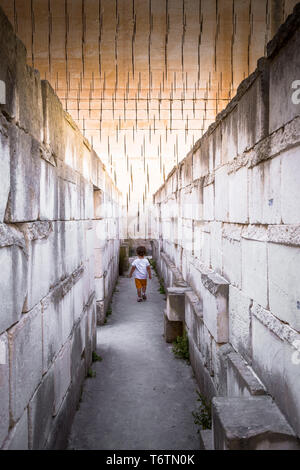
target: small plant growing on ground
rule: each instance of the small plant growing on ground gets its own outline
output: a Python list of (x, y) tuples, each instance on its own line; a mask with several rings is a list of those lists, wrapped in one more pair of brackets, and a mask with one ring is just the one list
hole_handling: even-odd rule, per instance
[(186, 333), (184, 330), (183, 336), (178, 336), (176, 340), (173, 343), (173, 348), (172, 348), (174, 355), (178, 358), (183, 359), (189, 362), (189, 347), (188, 338)]
[(109, 317), (112, 313), (112, 309), (110, 306), (107, 310), (106, 315), (106, 317)]
[(96, 372), (91, 369), (93, 368), (89, 368), (87, 372), (87, 377), (90, 378), (95, 378), (96, 376)]
[(159, 287), (158, 291), (162, 294), (164, 295), (165, 293), (166, 295), (164, 282), (163, 278), (159, 278), (160, 287)]
[(102, 357), (97, 354), (97, 353), (93, 351), (92, 354), (92, 362), (100, 362), (104, 359)]
[[(198, 390), (197, 392), (198, 396), (197, 401), (200, 403), (197, 410), (195, 412), (191, 412), (194, 418), (194, 423), (199, 426), (202, 430), (211, 429), (212, 425), (211, 410), (211, 403), (208, 402), (203, 395), (202, 396)], [(198, 429), (198, 434), (200, 430), (201, 429)]]

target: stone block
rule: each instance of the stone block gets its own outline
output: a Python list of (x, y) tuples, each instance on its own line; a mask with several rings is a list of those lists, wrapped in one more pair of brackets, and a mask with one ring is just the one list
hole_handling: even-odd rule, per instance
[(223, 262), (222, 273), (225, 278), (234, 286), (241, 287), (242, 277), (242, 254), (241, 243), (240, 241), (229, 238), (223, 236), (222, 242), (223, 254)]
[(203, 364), (209, 372), (211, 375), (212, 373), (212, 336), (209, 331), (205, 325), (203, 321), (199, 321), (198, 323), (197, 342), (195, 342), (195, 343), (201, 354)]
[(45, 373), (49, 368), (54, 358), (57, 354), (61, 348), (63, 343), (62, 338), (62, 322), (61, 311), (59, 303), (60, 301), (55, 293), (51, 295), (44, 299), (42, 303), (43, 333), (43, 373)]
[(299, 183), (300, 173), (300, 146), (284, 152), (281, 156), (281, 216), (283, 224), (300, 224), (300, 212), (298, 203), (300, 196), (300, 187)]
[(246, 397), (266, 394), (266, 390), (264, 386), (253, 370), (249, 365), (238, 353), (234, 352), (230, 352), (227, 356), (227, 395), (230, 397)]
[(76, 322), (80, 317), (82, 313), (84, 306), (84, 292), (83, 294), (84, 285), (83, 272), (79, 280), (77, 280), (73, 286), (73, 307), (72, 309), (74, 313), (74, 321), (76, 324)]
[(279, 156), (253, 167), (249, 171), (249, 217), (250, 223), (277, 224), (281, 222), (281, 198), (280, 194), (281, 180), (281, 157)]
[[(67, 137), (68, 128), (72, 128), (65, 118), (65, 117), (61, 102), (55, 94), (50, 84), (46, 81), (42, 81), (41, 86), (43, 103), (44, 121), (44, 141), (46, 145), (56, 157), (70, 165), (74, 165), (74, 155), (71, 147), (67, 147), (68, 138)], [(72, 129), (72, 134), (75, 134), (74, 129)]]
[(229, 201), (229, 177), (227, 173), (227, 166), (225, 165), (215, 171), (215, 220), (224, 221), (228, 221)]
[(246, 295), (260, 303), (262, 306), (266, 307), (268, 302), (267, 281), (267, 247), (265, 242), (242, 239), (242, 290)]
[(65, 343), (71, 334), (74, 323), (73, 302), (73, 290), (70, 285), (71, 290), (70, 290), (62, 296), (59, 302), (59, 307), (61, 319), (62, 320), (61, 325), (62, 342)]
[(215, 450), (299, 450), (299, 443), (294, 434), (292, 429), (273, 401), (271, 397), (267, 396), (258, 396), (254, 397), (214, 397), (212, 401), (212, 414), (213, 424), (214, 446)]
[(233, 173), (230, 173), (228, 177), (229, 183), (229, 188), (228, 186), (229, 194), (229, 221), (236, 223), (248, 223), (248, 169), (244, 167)]
[(223, 344), (218, 344), (212, 337), (211, 348), (211, 374), (217, 391), (217, 395), (223, 396), (227, 396), (227, 355), (233, 351), (232, 347), (229, 343)]
[(222, 258), (223, 254), (222, 239), (222, 222), (212, 222), (208, 225), (210, 225), (210, 235), (211, 239), (210, 246), (210, 252), (211, 258), (210, 260), (212, 269), (213, 269), (220, 274), (222, 273)]
[(210, 274), (202, 274), (201, 277), (203, 287), (201, 290), (203, 305), (203, 319), (206, 326), (217, 343), (224, 343), (228, 342), (229, 329), (228, 306), (228, 282), (223, 278), (217, 274), (212, 273)]
[(8, 139), (4, 137), (2, 133), (0, 133), (0, 172), (1, 176), (0, 197), (0, 222), (1, 224), (4, 220), (5, 213), (7, 206), (10, 189), (10, 150), (9, 143)]
[(59, 223), (52, 224), (51, 222), (37, 222), (35, 223), (23, 224), (21, 228), (25, 236), (27, 248), (29, 256), (28, 263), (28, 273), (27, 296), (23, 311), (28, 312), (43, 298), (47, 295), (51, 287), (62, 277), (63, 271), (62, 264), (66, 261), (61, 255), (61, 240), (63, 236), (61, 232)]
[(0, 53), (0, 79), (4, 81), (6, 85), (6, 104), (2, 106), (6, 113), (12, 118), (17, 118), (17, 103), (18, 93), (17, 89), (18, 81), (18, 75), (17, 70), (19, 61), (19, 66), (22, 66), (23, 70), (25, 69), (26, 59), (26, 51), (25, 47), (18, 38), (14, 35), (12, 26), (8, 19), (2, 10), (0, 12), (0, 39), (2, 47)]
[(295, 329), (300, 333), (300, 288), (299, 283), (300, 261), (300, 248), (298, 247), (269, 243), (268, 246), (268, 274), (269, 296), (269, 303), (270, 309), (274, 315)]
[(36, 138), (42, 140), (42, 106), (40, 76), (37, 71), (26, 65), (26, 51), (25, 47), (20, 40), (16, 37), (8, 20), (1, 11), (0, 26), (0, 41), (1, 45), (0, 64), (0, 79), (6, 83), (6, 103), (3, 107), (4, 111), (11, 119), (15, 119), (21, 128), (32, 134)]
[(42, 318), (41, 307), (37, 306), (31, 312), (27, 314), (13, 327), (8, 332), (8, 336), (10, 352), (10, 373), (11, 407), (11, 419), (15, 422), (21, 417), (39, 383), (42, 377)]
[(238, 142), (238, 135), (237, 131), (238, 125), (238, 115), (237, 108), (234, 108), (226, 117), (221, 123), (222, 135), (222, 153), (221, 157), (222, 161), (222, 165), (232, 160), (237, 156), (238, 152), (237, 146)]
[(28, 413), (27, 408), (20, 419), (11, 430), (7, 439), (3, 447), (3, 450), (15, 451), (28, 450)]
[(41, 159), (40, 166), (40, 198), (39, 205), (40, 211), (39, 216), (40, 220), (58, 220), (58, 190), (57, 169), (51, 164), (45, 160)]
[(252, 82), (245, 93), (241, 97), (238, 104), (238, 116), (237, 114), (238, 123), (237, 127), (238, 133), (238, 154), (241, 154), (252, 147), (264, 137), (268, 134), (267, 123), (268, 102), (267, 97), (267, 78), (265, 72), (259, 72), (254, 80), (251, 78)]
[(251, 299), (238, 289), (230, 285), (229, 288), (229, 341), (240, 354), (249, 360), (251, 360), (251, 319), (250, 308), (252, 304)]
[(63, 275), (69, 275), (73, 273), (78, 267), (82, 262), (84, 258), (85, 241), (84, 230), (84, 221), (71, 221), (69, 222), (61, 222), (58, 228), (62, 242), (61, 245), (63, 265)]
[(193, 369), (197, 383), (199, 387), (201, 394), (203, 394), (209, 402), (217, 393), (215, 386), (209, 371), (205, 366), (203, 362), (203, 358), (192, 337), (190, 335), (188, 336), (189, 342), (189, 347), (190, 359), (191, 365)]
[(11, 244), (11, 245), (0, 248), (0, 265), (1, 269), (0, 276), (0, 297), (2, 300), (0, 306), (0, 333), (6, 330), (18, 321), (21, 317), (27, 291), (28, 262), (25, 250), (25, 244), (22, 235), (15, 229), (4, 225), (0, 226), (0, 242)]
[(181, 321), (173, 321), (168, 319), (166, 312), (164, 314), (164, 333), (165, 341), (168, 343), (173, 343), (176, 339), (178, 336), (182, 336), (183, 332), (183, 322)]
[(300, 335), (279, 320), (268, 311), (262, 308), (258, 305), (254, 304), (251, 310), (252, 314), (252, 366), (257, 375), (262, 378), (265, 385), (268, 391), (274, 398), (277, 404), (286, 417), (298, 436), (300, 438), (300, 398), (299, 394), (300, 380), (299, 366), (300, 350)]
[(5, 217), (5, 221), (9, 223), (21, 222), (37, 220), (39, 216), (40, 184), (41, 159), (40, 156), (39, 143), (28, 134), (15, 126), (10, 128), (10, 160), (11, 164), (10, 171), (10, 192)]
[(29, 448), (33, 450), (42, 450), (44, 447), (53, 425), (53, 418), (52, 418), (54, 402), (54, 377), (53, 366), (43, 378), (41, 383), (36, 391), (29, 404), (28, 410), (29, 428)]
[(55, 361), (54, 366), (54, 392), (55, 400), (54, 398), (53, 416), (56, 416), (58, 413), (64, 398), (69, 388), (71, 381), (71, 344), (69, 340), (63, 347), (61, 351)]
[(170, 321), (184, 321), (185, 313), (185, 292), (192, 289), (188, 288), (169, 287), (167, 289), (167, 300), (166, 315)]
[(299, 105), (292, 96), (296, 93), (296, 89), (292, 87), (293, 82), (299, 78), (300, 74), (300, 67), (298, 59), (298, 53), (300, 46), (300, 34), (298, 30), (285, 46), (270, 60), (270, 64), (269, 109), (269, 117), (270, 121), (269, 128), (269, 132), (271, 133), (278, 129), (291, 120), (299, 114)]
[(96, 249), (94, 250), (95, 258), (95, 275), (98, 279), (99, 278), (103, 277), (105, 272), (106, 272), (108, 264), (108, 252), (107, 248), (102, 248), (100, 249)]
[(209, 184), (211, 185), (205, 186), (203, 188), (203, 219), (206, 221), (210, 221), (214, 220), (214, 212), (215, 210), (214, 205), (215, 201), (214, 184)]
[(8, 347), (7, 334), (5, 333), (0, 336), (0, 448), (6, 437), (8, 433), (9, 427), (9, 366)]

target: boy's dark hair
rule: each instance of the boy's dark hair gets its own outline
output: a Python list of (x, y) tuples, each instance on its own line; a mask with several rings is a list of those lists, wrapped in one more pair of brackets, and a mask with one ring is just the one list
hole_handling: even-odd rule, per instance
[(145, 256), (146, 254), (146, 248), (143, 246), (139, 246), (136, 251), (138, 256)]

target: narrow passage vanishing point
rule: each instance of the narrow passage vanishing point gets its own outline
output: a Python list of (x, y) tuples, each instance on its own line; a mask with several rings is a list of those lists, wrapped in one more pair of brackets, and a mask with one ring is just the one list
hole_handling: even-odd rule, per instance
[(164, 296), (158, 293), (159, 285), (157, 279), (154, 275), (148, 286), (148, 300), (140, 304), (136, 302), (136, 292), (134, 284), (130, 279), (121, 276), (112, 304), (112, 315), (105, 326), (97, 329), (97, 352), (104, 360), (95, 364), (96, 377), (85, 381), (81, 404), (74, 421), (69, 441), (69, 449), (126, 449), (131, 450), (150, 449), (154, 450), (167, 449), (199, 449), (197, 429), (192, 414), (196, 406), (196, 385), (191, 367), (183, 361), (175, 358), (171, 349), (162, 338), (163, 324)]

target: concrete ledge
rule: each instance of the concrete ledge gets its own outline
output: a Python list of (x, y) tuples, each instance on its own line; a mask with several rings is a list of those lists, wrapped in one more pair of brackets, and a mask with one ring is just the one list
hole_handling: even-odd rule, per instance
[(167, 295), (167, 304), (166, 313), (169, 321), (184, 321), (185, 317), (185, 292), (192, 289), (186, 287), (170, 287), (166, 289)]
[(227, 392), (228, 396), (236, 397), (237, 396), (242, 397), (249, 396), (262, 395), (266, 394), (266, 390), (264, 386), (252, 369), (242, 358), (237, 352), (232, 352), (227, 355), (228, 360), (227, 369)]
[(213, 423), (214, 445), (215, 450), (300, 450), (299, 440), (296, 438), (292, 429), (270, 396), (263, 396), (261, 397), (234, 398), (224, 397), (215, 397), (212, 401), (212, 417)]
[(203, 306), (201, 301), (197, 295), (191, 290), (186, 290), (185, 293), (185, 298), (186, 304), (188, 303), (191, 307), (195, 315), (200, 318), (203, 318)]

